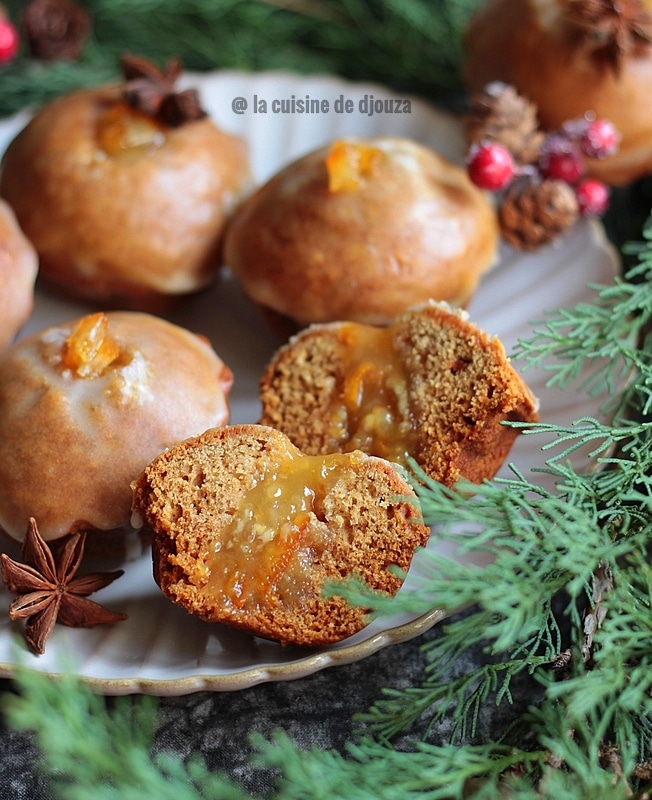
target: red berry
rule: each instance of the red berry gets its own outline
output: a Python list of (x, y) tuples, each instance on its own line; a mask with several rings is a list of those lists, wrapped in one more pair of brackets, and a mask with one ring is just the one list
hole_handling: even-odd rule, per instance
[(502, 189), (509, 183), (516, 173), (516, 166), (510, 151), (505, 146), (497, 142), (490, 141), (475, 145), (471, 148), (467, 161), (467, 167), (469, 176), (476, 185), (483, 189), (491, 191), (497, 191)]
[(584, 172), (585, 167), (581, 152), (575, 144), (562, 134), (551, 134), (543, 145), (539, 162), (539, 168), (544, 177), (556, 180), (561, 180), (570, 184), (576, 183)]
[(17, 54), (20, 42), (17, 30), (12, 23), (5, 19), (0, 19), (0, 63), (6, 63), (12, 60)]
[(593, 179), (586, 179), (580, 182), (576, 188), (576, 194), (581, 214), (586, 217), (602, 215), (607, 210), (609, 203), (609, 190), (607, 186), (600, 181)]
[(618, 149), (620, 142), (620, 135), (616, 127), (608, 119), (597, 119), (589, 120), (586, 125), (580, 139), (580, 145), (584, 153), (588, 156), (594, 158), (602, 158), (615, 153)]

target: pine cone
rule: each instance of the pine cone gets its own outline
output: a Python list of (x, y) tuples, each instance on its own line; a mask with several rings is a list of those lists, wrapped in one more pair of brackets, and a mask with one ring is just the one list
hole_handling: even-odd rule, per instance
[(25, 8), (23, 15), (23, 29), (31, 54), (37, 58), (48, 60), (60, 59), (71, 60), (78, 58), (91, 32), (91, 21), (89, 13), (71, 0), (32, 0)]
[(521, 250), (533, 250), (550, 241), (576, 222), (579, 216), (579, 205), (574, 191), (567, 183), (557, 180), (531, 181), (516, 181), (507, 191), (499, 211), (499, 222), (503, 238), (514, 247)]
[(536, 106), (518, 93), (513, 87), (499, 81), (493, 81), (485, 86), (483, 92), (472, 97), (470, 101), (470, 111), (465, 120), (467, 141), (469, 145), (486, 140), (498, 141), (508, 148), (517, 162), (524, 164), (530, 164), (537, 161), (544, 136), (543, 132), (539, 130)]

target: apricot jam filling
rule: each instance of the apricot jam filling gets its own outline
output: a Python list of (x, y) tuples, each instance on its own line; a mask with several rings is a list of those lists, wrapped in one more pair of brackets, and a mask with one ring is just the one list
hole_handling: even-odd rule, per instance
[(341, 391), (334, 396), (328, 416), (331, 420), (329, 450), (348, 452), (358, 449), (397, 463), (406, 464), (408, 455), (413, 452), (416, 435), (409, 406), (406, 377), (394, 347), (390, 328), (380, 328), (354, 323), (345, 323), (340, 328), (340, 342), (343, 355), (343, 379)]
[(97, 135), (98, 143), (101, 149), (110, 156), (115, 156), (132, 150), (162, 146), (165, 138), (164, 129), (155, 119), (141, 111), (126, 104), (122, 102), (111, 104), (98, 120)]
[(357, 190), (366, 179), (374, 174), (383, 155), (380, 149), (369, 145), (337, 140), (333, 144), (326, 159), (326, 165), (328, 173), (329, 191), (334, 192), (347, 192)]
[(289, 607), (301, 604), (315, 592), (310, 567), (327, 546), (329, 534), (322, 510), (323, 499), (357, 456), (342, 455), (312, 456), (287, 451), (269, 459), (253, 486), (243, 496), (230, 524), (222, 532), (206, 562), (208, 577), (206, 590), (214, 595), (216, 603), (227, 606), (233, 610), (252, 611), (263, 605), (281, 603)]

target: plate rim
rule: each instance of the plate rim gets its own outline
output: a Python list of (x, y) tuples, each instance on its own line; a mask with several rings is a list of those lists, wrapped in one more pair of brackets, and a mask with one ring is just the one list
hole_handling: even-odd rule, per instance
[[(299, 679), (331, 667), (346, 665), (366, 658), (387, 647), (409, 641), (425, 633), (440, 622), (461, 609), (446, 611), (440, 608), (433, 609), (406, 622), (380, 630), (372, 631), (369, 636), (348, 644), (344, 641), (330, 647), (307, 650), (305, 655), (291, 661), (276, 663), (265, 662), (224, 673), (214, 673), (204, 669), (187, 676), (151, 678), (136, 675), (125, 677), (100, 677), (77, 672), (78, 677), (92, 690), (108, 695), (120, 695), (137, 693), (161, 696), (177, 696), (202, 691), (238, 691), (262, 683)], [(185, 73), (188, 83), (198, 78), (203, 85), (213, 80), (238, 80), (253, 84), (258, 80), (272, 81), (276, 79), (295, 82), (297, 87), (319, 83), (333, 90), (353, 88), (357, 91), (372, 90), (394, 97), (399, 96), (396, 91), (375, 82), (350, 80), (339, 76), (319, 73), (305, 75), (284, 70), (241, 72), (237, 70), (219, 70), (205, 73)], [(596, 245), (609, 253), (614, 273), (618, 271), (618, 256), (599, 223), (592, 222), (591, 227)], [(421, 111), (442, 120), (459, 122), (458, 117), (429, 103), (422, 98), (405, 94), (413, 102), (418, 104)], [(12, 678), (19, 666), (38, 669), (27, 664), (17, 644), (15, 661), (0, 661), (0, 678)], [(40, 669), (39, 671), (55, 679), (66, 674), (65, 670)], [(25, 119), (25, 112), (20, 112), (12, 117), (0, 120), (0, 125)], [(5, 635), (16, 636), (15, 631), (8, 629)]]

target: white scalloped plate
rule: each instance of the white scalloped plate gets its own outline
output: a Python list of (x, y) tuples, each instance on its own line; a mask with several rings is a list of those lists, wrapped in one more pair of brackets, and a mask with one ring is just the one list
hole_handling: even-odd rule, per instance
[[(144, 556), (127, 564), (124, 577), (96, 595), (98, 601), (129, 614), (128, 621), (112, 626), (83, 630), (56, 626), (43, 657), (30, 656), (21, 645), (20, 627), (12, 624), (4, 613), (0, 622), (0, 675), (10, 677), (18, 660), (52, 675), (71, 669), (97, 690), (107, 694), (148, 693), (158, 695), (176, 695), (202, 690), (228, 691), (241, 689), (265, 681), (296, 679), (328, 667), (357, 661), (385, 647), (418, 636), (445, 616), (438, 608), (419, 618), (396, 616), (372, 623), (366, 630), (335, 646), (313, 650), (282, 646), (194, 619), (162, 597), (152, 579), (150, 559)], [(397, 134), (417, 139), (459, 162), (464, 146), (461, 128), (456, 119), (412, 98), (409, 113), (391, 114), (362, 114), (359, 103), (369, 98), (403, 100), (378, 85), (353, 84), (329, 77), (301, 77), (284, 73), (222, 73), (187, 77), (187, 82), (200, 88), (205, 107), (220, 126), (248, 138), (256, 180), (263, 181), (285, 163), (339, 136)], [(527, 256), (504, 247), (499, 264), (485, 279), (470, 308), (472, 319), (489, 333), (499, 335), (509, 352), (517, 340), (530, 334), (532, 320), (540, 320), (546, 312), (590, 299), (589, 283), (610, 283), (618, 262), (597, 225), (581, 222), (553, 245)], [(210, 292), (191, 300), (170, 317), (174, 322), (205, 333), (237, 377), (232, 395), (232, 422), (256, 421), (258, 417), (257, 383), (263, 367), (281, 341), (274, 338), (232, 280), (225, 276)], [(546, 387), (547, 372), (528, 371), (527, 380), (541, 402), (542, 420), (566, 424), (583, 415), (601, 417), (598, 400), (571, 392), (563, 393)], [(88, 312), (91, 308), (58, 300), (38, 290), (35, 313), (25, 333)], [(511, 454), (510, 461), (525, 472), (542, 463), (540, 436), (520, 437)], [(300, 99), (329, 100), (330, 112), (315, 114), (274, 114), (269, 106), (274, 99), (292, 100)], [(0, 123), (0, 153), (28, 118), (23, 114)], [(336, 114), (333, 105), (340, 98), (352, 101), (352, 113)], [(232, 111), (232, 100), (244, 97), (250, 108), (240, 115)], [(268, 102), (268, 114), (253, 113), (254, 98)], [(0, 607), (7, 607), (11, 597), (1, 588)], [(418, 555), (410, 575), (419, 569)]]

